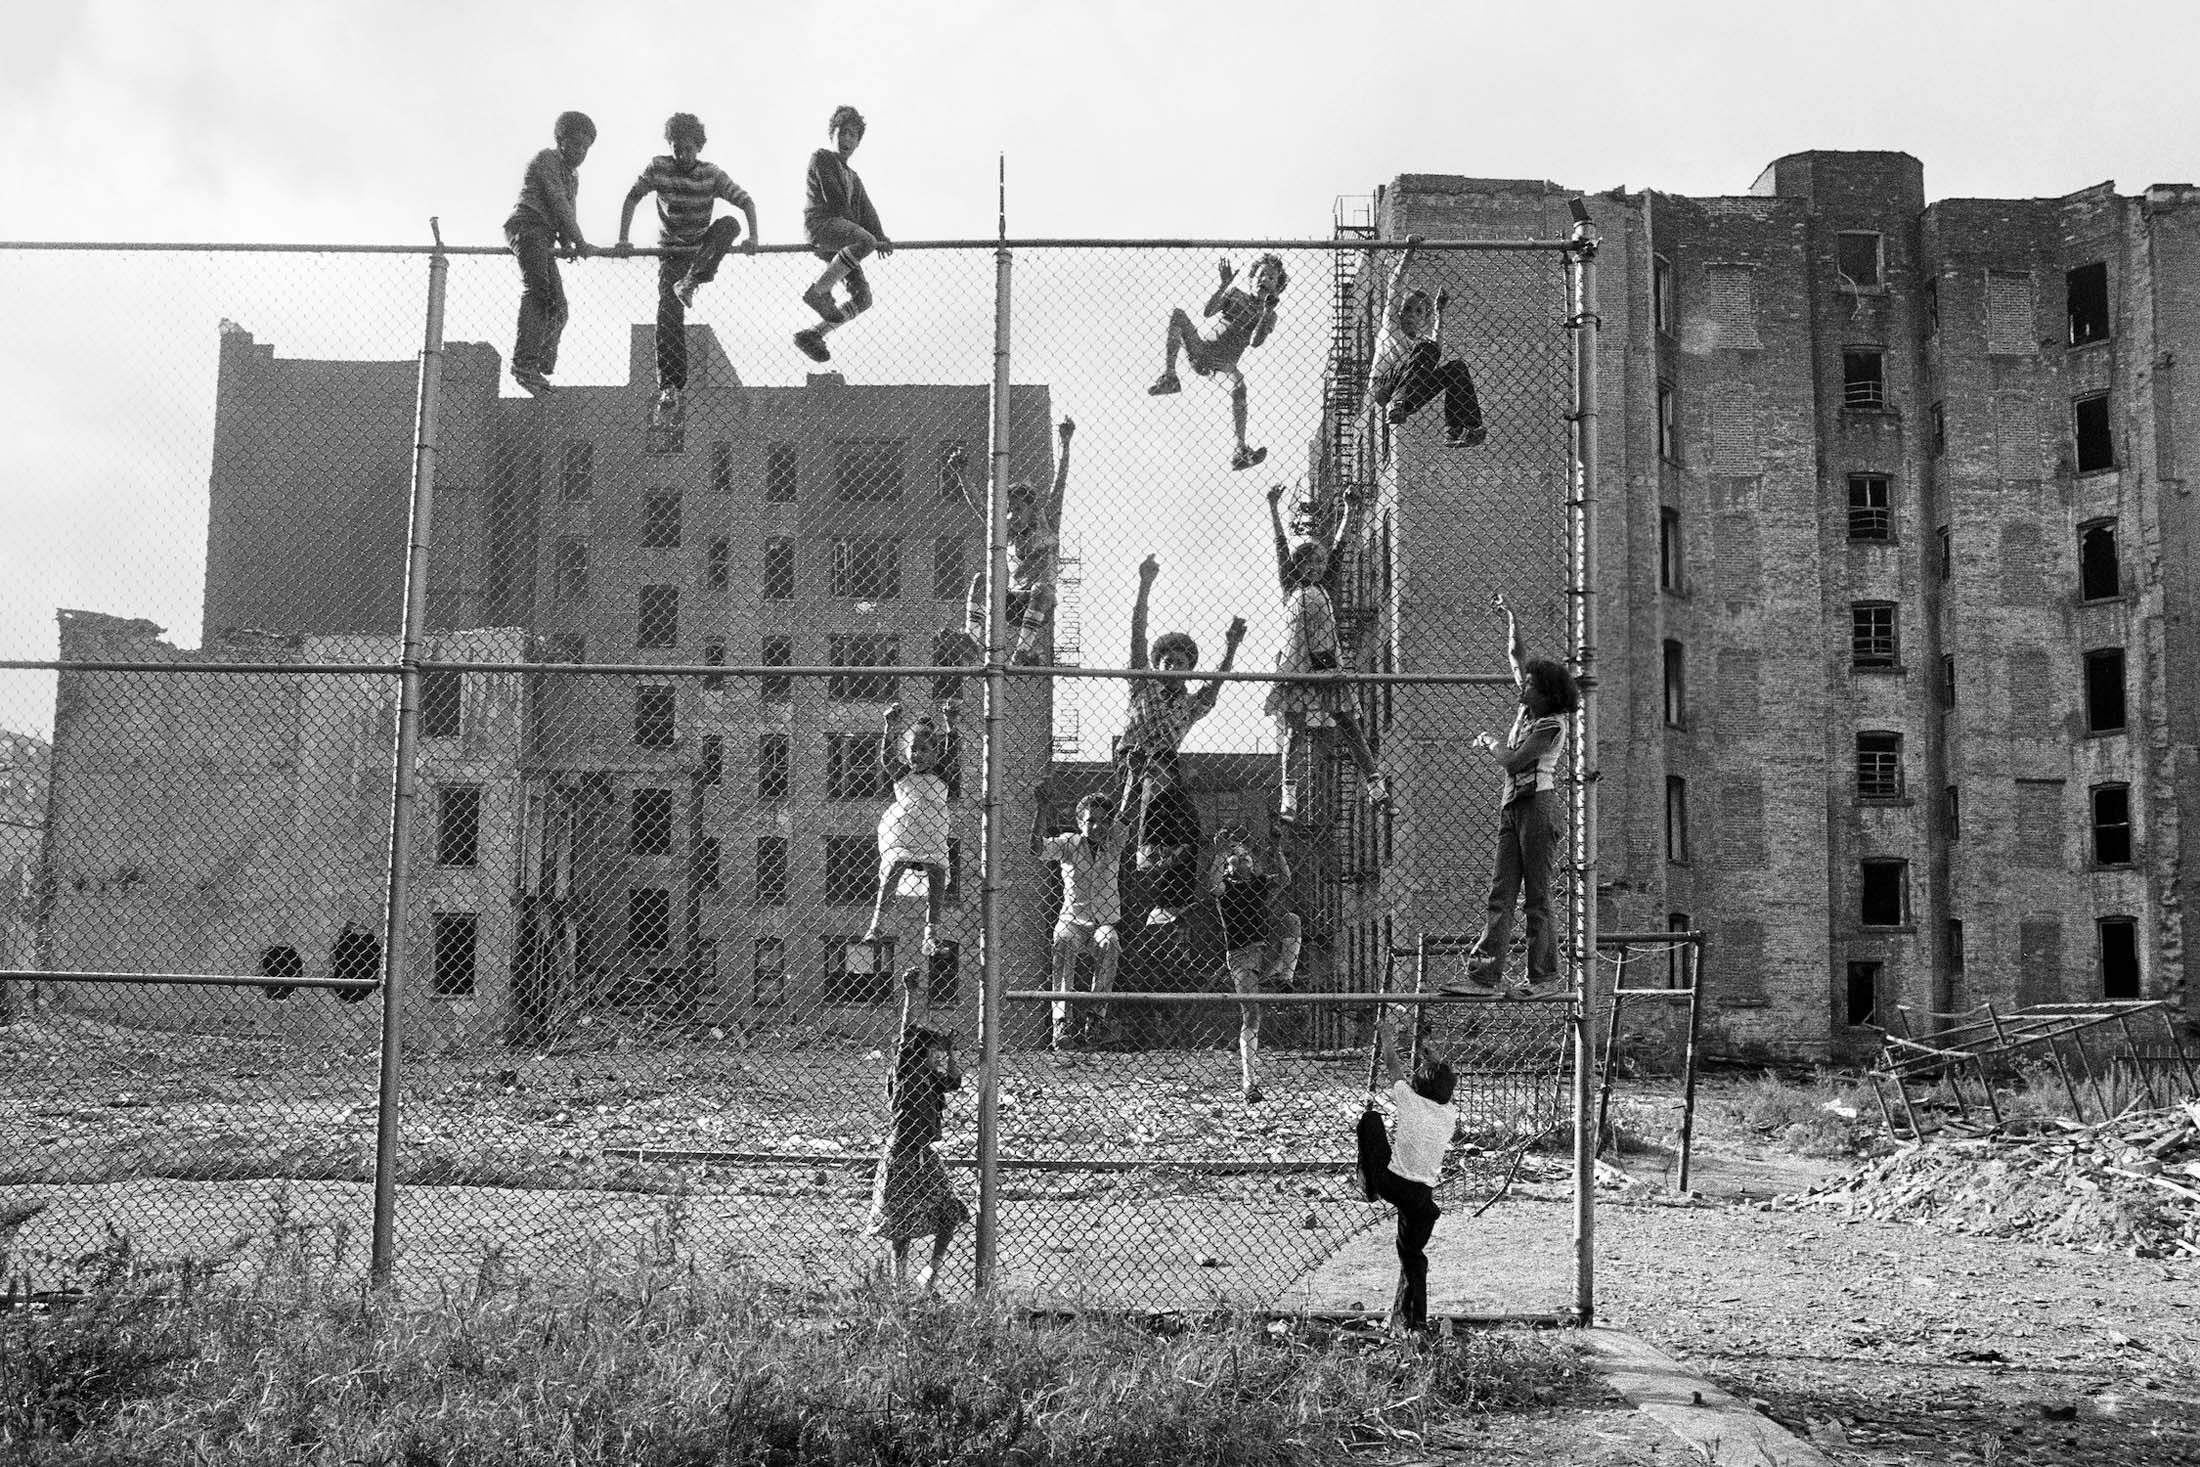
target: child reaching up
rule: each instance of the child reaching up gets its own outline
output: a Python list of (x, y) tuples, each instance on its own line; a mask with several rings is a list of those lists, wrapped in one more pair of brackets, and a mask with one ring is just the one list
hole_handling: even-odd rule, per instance
[(969, 1217), (968, 1208), (954, 1193), (935, 1148), (941, 1140), (947, 1092), (961, 1088), (961, 1075), (954, 1059), (952, 1034), (922, 1025), (928, 1014), (922, 969), (913, 966), (902, 971), (903, 1003), (900, 1035), (887, 1085), (890, 1119), (886, 1143), (875, 1173), (869, 1234), (891, 1243), (895, 1284), (906, 1284), (910, 1244), (918, 1237), (932, 1238), (931, 1260), (917, 1281), (924, 1292), (933, 1292), (954, 1233)]
[(882, 717), (881, 766), (894, 791), (894, 799), (878, 822), (879, 876), (873, 918), (863, 941), (880, 942), (888, 903), (893, 894), (923, 895), (927, 906), (922, 948), (927, 957), (934, 952), (950, 858), (950, 801), (959, 783), (958, 703), (951, 699), (941, 704), (942, 724), (921, 715), (896, 736), (902, 705), (891, 703)]
[(584, 112), (566, 111), (554, 123), (554, 147), (540, 151), (529, 163), (517, 203), (504, 225), (506, 241), (518, 262), (524, 284), (509, 372), (516, 383), (533, 396), (548, 393), (569, 308), (557, 262), (591, 253), (577, 218), (578, 171), (597, 136), (596, 126)]
[[(864, 138), (867, 123), (855, 107), (842, 105), (832, 112), (827, 129), (834, 146), (814, 151), (806, 174), (805, 235), (815, 254), (829, 263), (819, 277), (803, 294), (803, 301), (821, 318), (819, 325), (794, 333), (794, 344), (807, 356), (820, 363), (831, 360), (824, 336), (871, 307), (873, 299), (861, 262), (874, 252), (883, 258), (893, 251), (861, 179), (846, 162)], [(849, 294), (845, 306), (835, 302), (834, 287), (845, 280)]]
[[(1066, 416), (1059, 425), (1057, 467), (1051, 491), (1043, 505), (1029, 482), (1013, 482), (1006, 491), (1007, 620), (1017, 628), (1012, 660), (1016, 665), (1041, 665), (1048, 660), (1047, 628), (1055, 603), (1059, 531), (1075, 423)], [(983, 655), (988, 597), (985, 571), (972, 576), (966, 597), (965, 622), (959, 637), (943, 634), (939, 645), (953, 648), (958, 665), (974, 665)], [(959, 446), (942, 463), (943, 493), (962, 498), (983, 521), (986, 511), (983, 495), (962, 477), (965, 455)]]
[[(1397, 1211), (1396, 1243), (1401, 1269), (1391, 1314), (1392, 1326), (1417, 1331), (1427, 1329), (1428, 1245), (1441, 1212), (1433, 1197), (1457, 1123), (1455, 1072), (1449, 1062), (1417, 1048), (1410, 1083), (1399, 1075), (1401, 1065), (1395, 1025), (1376, 1041), (1385, 1049), (1391, 1087), (1381, 1100), (1371, 1093), (1356, 1127), (1357, 1166), (1365, 1200), (1390, 1202)], [(1395, 1119), (1387, 1132), (1380, 1109), (1386, 1101)]]
[(702, 122), (693, 113), (679, 112), (667, 119), (663, 133), (672, 153), (653, 157), (630, 189), (623, 203), (616, 252), (629, 254), (632, 220), (641, 199), (655, 193), (659, 220), (658, 298), (655, 353), (659, 392), (652, 416), (653, 425), (664, 428), (676, 417), (689, 378), (684, 316), (699, 286), (711, 280), (743, 229), (732, 216), (712, 220), (715, 201), (723, 199), (745, 215), (747, 229), (744, 250), (753, 254), (757, 245), (757, 215), (751, 196), (718, 167), (698, 157), (708, 138)]
[[(1233, 829), (1218, 833), (1217, 844), (1222, 853), (1213, 871), (1212, 890), (1217, 921), (1233, 986), (1240, 995), (1291, 989), (1303, 937), (1299, 914), (1283, 909), (1292, 877), (1290, 866), (1279, 847), (1270, 849), (1272, 870), (1260, 870), (1245, 831)], [(1242, 1095), (1248, 1105), (1264, 1099), (1257, 1077), (1261, 1004), (1240, 1004), (1240, 1044)]]
[(1424, 290), (1404, 288), (1408, 266), (1422, 238), (1409, 236), (1388, 281), (1383, 333), (1375, 353), (1369, 381), (1369, 398), (1393, 425), (1401, 424), (1440, 394), (1445, 400), (1446, 446), (1455, 447), (1479, 446), (1487, 438), (1470, 369), (1460, 358), (1443, 361), (1441, 340), (1443, 316), (1449, 294), (1440, 289), (1432, 300)]
[(1528, 659), (1515, 615), (1501, 592), (1492, 594), (1492, 604), (1505, 618), (1508, 656), (1519, 699), (1516, 717), (1504, 746), (1485, 730), (1471, 741), (1493, 757), (1503, 769), (1502, 812), (1485, 928), (1468, 955), (1464, 980), (1445, 985), (1445, 992), (1470, 995), (1498, 993), (1511, 934), (1515, 901), (1523, 901), (1527, 932), (1527, 991), (1531, 996), (1559, 980), (1550, 887), (1566, 824), (1565, 799), (1558, 785), (1558, 768), (1566, 746), (1566, 716), (1579, 707), (1579, 687), (1564, 665), (1545, 659)]
[(1252, 266), (1249, 291), (1234, 285), (1235, 271), (1227, 257), (1219, 262), (1220, 282), (1203, 307), (1203, 316), (1217, 319), (1211, 336), (1203, 333), (1181, 307), (1172, 310), (1165, 340), (1165, 370), (1147, 390), (1154, 396), (1174, 394), (1182, 390), (1176, 363), (1181, 352), (1198, 375), (1222, 377), (1229, 383), (1235, 441), (1231, 468), (1244, 471), (1264, 461), (1267, 449), (1251, 447), (1247, 441), (1248, 394), (1239, 363), (1245, 351), (1263, 344), (1276, 326), (1276, 303), (1288, 281), (1281, 259), (1273, 253), (1261, 255)]
[[(1290, 825), (1302, 821), (1301, 794), (1306, 781), (1300, 773), (1311, 757), (1310, 727), (1323, 718), (1343, 731), (1362, 777), (1365, 799), (1377, 808), (1388, 802), (1387, 787), (1352, 705), (1351, 691), (1335, 680), (1342, 667), (1333, 603), (1326, 587), (1331, 564), (1330, 548), (1310, 539), (1293, 544), (1283, 524), (1279, 507), (1285, 488), (1278, 483), (1267, 494), (1285, 616), (1284, 643), (1278, 654), (1278, 671), (1295, 675), (1272, 684), (1264, 708), (1276, 720), (1282, 773), (1280, 820)], [(1334, 543), (1341, 545), (1349, 533), (1356, 500), (1347, 499)]]

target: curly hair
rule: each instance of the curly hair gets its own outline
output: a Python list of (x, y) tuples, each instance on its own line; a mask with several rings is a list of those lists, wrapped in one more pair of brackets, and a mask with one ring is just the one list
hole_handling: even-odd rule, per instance
[(554, 137), (561, 142), (570, 137), (579, 137), (593, 142), (597, 136), (597, 126), (587, 114), (574, 109), (560, 113), (554, 124)]
[(1523, 664), (1522, 673), (1525, 680), (1542, 694), (1552, 713), (1559, 714), (1571, 713), (1580, 707), (1580, 691), (1577, 682), (1563, 665), (1549, 659), (1533, 659)]
[(1411, 1079), (1411, 1088), (1424, 1098), (1438, 1105), (1447, 1105), (1452, 1101), (1456, 1086), (1456, 1076), (1453, 1066), (1446, 1060), (1430, 1056), (1422, 1059), (1414, 1068)]
[(685, 111), (672, 114), (665, 122), (663, 130), (666, 143), (676, 145), (680, 137), (692, 137), (699, 149), (707, 143), (707, 134), (703, 124), (697, 115)]
[(1112, 812), (1113, 803), (1107, 795), (1099, 792), (1091, 792), (1080, 798), (1075, 807), (1077, 814), (1081, 818), (1088, 809), (1097, 809), (1103, 812)]
[(831, 114), (828, 123), (828, 133), (835, 133), (846, 123), (852, 122), (857, 129), (859, 136), (867, 132), (867, 124), (861, 112), (851, 105), (843, 104), (835, 108)]
[(1253, 261), (1248, 274), (1257, 274), (1263, 265), (1272, 265), (1275, 269), (1277, 294), (1281, 294), (1288, 284), (1288, 275), (1281, 258), (1276, 253), (1264, 253)]
[(1167, 656), (1180, 653), (1188, 657), (1190, 663), (1196, 667), (1199, 659), (1199, 648), (1196, 640), (1183, 631), (1172, 631), (1163, 634), (1152, 641), (1150, 652), (1152, 662), (1158, 666)]

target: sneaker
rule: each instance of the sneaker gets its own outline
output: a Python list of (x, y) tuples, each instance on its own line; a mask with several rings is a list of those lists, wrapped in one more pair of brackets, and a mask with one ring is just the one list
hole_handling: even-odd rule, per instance
[(1446, 447), (1463, 448), (1480, 446), (1487, 440), (1487, 428), (1478, 426), (1455, 433), (1447, 432)]
[(829, 361), (831, 356), (822, 332), (813, 328), (797, 332), (793, 337), (793, 342), (802, 353), (812, 360), (821, 363)]
[(1231, 469), (1240, 471), (1254, 467), (1264, 462), (1267, 456), (1266, 447), (1255, 448), (1241, 445), (1232, 456)]
[(1378, 810), (1388, 807), (1391, 802), (1386, 780), (1384, 776), (1378, 773), (1365, 779), (1363, 792), (1366, 803), (1372, 808)]
[(1385, 421), (1392, 426), (1402, 425), (1408, 420), (1411, 414), (1401, 403), (1393, 402), (1387, 408), (1385, 412)]
[(803, 292), (802, 299), (824, 322), (838, 324), (846, 320), (846, 314), (836, 303), (830, 286), (819, 281)]
[(1524, 981), (1513, 990), (1516, 996), (1526, 999), (1555, 999), (1570, 997), (1570, 983), (1565, 978), (1554, 976), (1545, 979)]
[(1244, 1103), (1250, 1105), (1263, 1103), (1265, 1098), (1262, 1089), (1256, 1084), (1245, 1087), (1243, 1094)]
[(694, 296), (700, 283), (690, 274), (685, 274), (673, 285), (673, 293), (684, 309), (692, 307)]
[(1156, 396), (1172, 395), (1181, 392), (1181, 381), (1174, 371), (1164, 371), (1147, 390), (1149, 395)]
[(1437, 991), (1444, 996), (1475, 998), (1496, 998), (1504, 995), (1507, 991), (1498, 981), (1486, 974), (1470, 974), (1463, 978), (1451, 980), (1440, 985)]
[(541, 397), (552, 391), (552, 385), (543, 373), (533, 368), (513, 367), (510, 372), (515, 383), (532, 396)]
[(1154, 907), (1148, 913), (1144, 925), (1149, 927), (1173, 924), (1178, 920), (1178, 915), (1174, 910), (1162, 907)]

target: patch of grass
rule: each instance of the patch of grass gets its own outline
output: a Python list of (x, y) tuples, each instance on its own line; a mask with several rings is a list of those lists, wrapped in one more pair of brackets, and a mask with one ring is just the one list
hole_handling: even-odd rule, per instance
[(1857, 1153), (1878, 1130), (1878, 1113), (1868, 1091), (1852, 1080), (1820, 1073), (1807, 1080), (1790, 1081), (1770, 1070), (1714, 1092), (1707, 1092), (1700, 1103), (1719, 1121), (1775, 1140), (1792, 1151), (1808, 1156), (1842, 1156)]
[(878, 1285), (798, 1291), (639, 1260), (621, 1275), (577, 1278), (560, 1287), (508, 1282), (487, 1265), (470, 1288), (410, 1305), (347, 1288), (290, 1233), (252, 1266), (190, 1280), (141, 1268), (118, 1243), (82, 1302), (55, 1315), (0, 1314), (0, 1459), (36, 1467), (122, 1462), (539, 1464), (867, 1463), (1308, 1464), (1342, 1460), (1349, 1445), (1413, 1440), (1449, 1414), (1540, 1405), (1588, 1390), (1580, 1354), (1564, 1337), (1514, 1330), (1417, 1345), (1299, 1322), (1032, 1320), (1002, 1308), (908, 1300)]

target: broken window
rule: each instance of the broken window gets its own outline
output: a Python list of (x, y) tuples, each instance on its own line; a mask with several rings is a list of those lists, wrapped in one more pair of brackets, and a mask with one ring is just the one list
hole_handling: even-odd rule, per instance
[(788, 735), (781, 733), (759, 734), (757, 743), (756, 796), (761, 803), (788, 799), (791, 789), (791, 741)]
[(2109, 396), (2102, 394), (2077, 400), (2073, 405), (2077, 472), (2084, 473), (2113, 469), (2116, 465)]
[(437, 787), (437, 806), (436, 862), (440, 867), (472, 867), (478, 865), (482, 789), (473, 785), (446, 785)]
[(2124, 679), (2124, 651), (2120, 648), (2090, 650), (2084, 654), (2084, 670), (2087, 728), (2090, 733), (2121, 732), (2126, 726)]
[(1852, 961), (1847, 964), (1845, 1016), (1849, 1026), (1870, 1025), (1876, 1013), (1883, 964), (1875, 961)]
[(766, 836), (757, 838), (755, 850), (754, 899), (756, 906), (781, 907), (787, 905), (789, 885), (789, 840), (782, 836)]
[(2120, 782), (2093, 786), (2091, 790), (2091, 810), (2093, 853), (2096, 865), (2129, 865), (2134, 857), (2130, 811), (2129, 786)]
[(795, 502), (798, 495), (798, 462), (795, 444), (776, 442), (769, 445), (767, 452), (764, 499), (768, 502)]
[(1885, 354), (1882, 348), (1846, 348), (1843, 353), (1843, 388), (1845, 405), (1852, 408), (1881, 408), (1886, 405)]
[(794, 541), (790, 538), (774, 537), (765, 543), (760, 597), (765, 600), (791, 600), (796, 593), (796, 558)]
[(2077, 267), (2066, 272), (2068, 344), (2078, 346), (2108, 339), (2111, 333), (2111, 324), (2107, 266), (2105, 260)]
[(2138, 1000), (2141, 996), (2141, 976), (2137, 940), (2137, 920), (2130, 916), (2110, 916), (2099, 919), (2097, 923), (2100, 951), (2100, 971), (2103, 998), (2111, 1000)]
[(897, 599), (900, 593), (898, 541), (891, 538), (841, 538), (834, 541), (830, 587), (832, 595), (866, 601)]
[(430, 993), (437, 997), (470, 997), (475, 993), (478, 914), (469, 912), (436, 912), (433, 916), (433, 970)]
[(627, 925), (627, 941), (630, 949), (647, 952), (662, 951), (670, 945), (672, 904), (670, 890), (662, 888), (630, 888)]
[(2121, 593), (2117, 541), (2117, 522), (2113, 518), (2091, 522), (2078, 528), (2081, 600), (2094, 601), (2118, 598)]
[(1852, 666), (1859, 668), (1890, 668), (1896, 666), (1899, 649), (1897, 634), (1897, 606), (1890, 602), (1858, 602), (1852, 604)]
[(1890, 482), (1887, 476), (1875, 474), (1853, 474), (1848, 477), (1848, 533), (1851, 540), (1885, 541), (1892, 538)]
[(1895, 800), (1903, 797), (1904, 787), (1902, 773), (1902, 736), (1896, 732), (1873, 731), (1856, 734), (1856, 793), (1859, 800)]
[(674, 490), (651, 493), (646, 499), (644, 520), (638, 544), (643, 548), (678, 548), (681, 543), (682, 519), (682, 495)]
[(1867, 927), (1898, 927), (1907, 924), (1907, 862), (1899, 859), (1874, 858), (1860, 861), (1860, 922)]
[(632, 792), (629, 849), (630, 854), (648, 856), (669, 854), (672, 848), (674, 825), (674, 791), (668, 788), (638, 788)]
[(652, 585), (639, 588), (635, 644), (637, 648), (674, 648), (679, 640), (679, 587), (672, 585)]
[(1883, 284), (1883, 239), (1878, 232), (1846, 231), (1837, 234), (1836, 251), (1837, 268), (1847, 285), (1862, 288), (1877, 288)]

